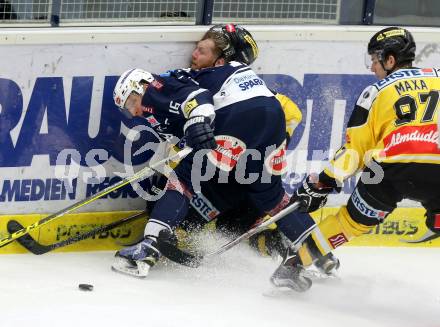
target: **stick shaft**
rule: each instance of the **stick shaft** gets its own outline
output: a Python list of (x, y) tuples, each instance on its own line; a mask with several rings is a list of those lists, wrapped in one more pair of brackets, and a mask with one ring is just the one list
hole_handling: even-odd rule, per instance
[[(41, 255), (51, 251), (68, 245), (73, 244), (86, 239), (94, 236), (100, 233), (109, 231), (124, 224), (129, 223), (143, 217), (146, 217), (147, 213), (144, 211), (141, 212), (111, 223), (106, 225), (100, 226), (93, 229), (84, 233), (75, 235), (68, 238), (64, 240), (47, 245), (41, 244), (28, 234), (21, 237), (17, 239), (20, 244), (30, 252), (37, 255)], [(24, 228), (16, 221), (12, 220), (13, 221), (8, 222), (8, 230), (11, 232)]]
[(276, 222), (284, 217), (288, 214), (296, 210), (299, 206), (299, 202), (297, 202), (285, 208), (272, 217), (260, 224), (249, 230), (245, 233), (233, 240), (225, 244), (218, 249), (205, 255), (205, 258), (207, 258), (221, 254), (233, 247), (239, 243), (264, 230), (270, 225)]
[(20, 237), (27, 234), (31, 231), (44, 225), (51, 221), (71, 212), (84, 206), (132, 182), (138, 181), (146, 177), (158, 167), (168, 164), (169, 162), (181, 159), (187, 155), (192, 151), (189, 147), (184, 149), (173, 155), (144, 168), (130, 177), (124, 179), (115, 184), (110, 186), (91, 196), (44, 218), (16, 232), (11, 234), (7, 237), (0, 239), (0, 247), (4, 246), (10, 243)]

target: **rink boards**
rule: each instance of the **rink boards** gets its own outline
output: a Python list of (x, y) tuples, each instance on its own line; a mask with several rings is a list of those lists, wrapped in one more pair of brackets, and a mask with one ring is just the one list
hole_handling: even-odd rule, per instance
[[(161, 27), (145, 27), (34, 29), (4, 29), (0, 31), (0, 132), (0, 230), (3, 234), (7, 219), (14, 217), (25, 225), (71, 205), (119, 181), (121, 174), (129, 175), (145, 166), (151, 156), (151, 150), (134, 155), (142, 145), (153, 140), (148, 136), (129, 136), (129, 130), (141, 122), (127, 120), (118, 113), (112, 99), (112, 92), (119, 75), (128, 68), (139, 67), (157, 73), (179, 67), (187, 67), (194, 44), (207, 28), (190, 26), (177, 27), (165, 26)], [(357, 97), (364, 87), (376, 80), (364, 65), (365, 48), (369, 38), (379, 27), (347, 26), (248, 26), (260, 46), (260, 56), (252, 66), (270, 87), (289, 96), (302, 111), (303, 121), (297, 128), (289, 146), (288, 162), (289, 168), (285, 181), (286, 190), (290, 193), (307, 172), (321, 170), (324, 161), (338, 149), (344, 140), (345, 127)], [(75, 214), (55, 221), (36, 232), (43, 242), (50, 242), (104, 221), (108, 222), (144, 208), (144, 201), (130, 186), (114, 192), (82, 208)], [(421, 233), (424, 227), (418, 220), (424, 215), (419, 208), (411, 208), (415, 203), (403, 203), (408, 209), (399, 209), (381, 228), (354, 244), (365, 245), (377, 242), (376, 238), (385, 245), (404, 245), (398, 238), (410, 238)], [(416, 66), (433, 67), (440, 61), (440, 35), (435, 28), (411, 28), (418, 45)], [(122, 230), (65, 249), (72, 250), (105, 249), (113, 248), (138, 234)], [(330, 198), (329, 206), (338, 206), (344, 203), (356, 184), (353, 178), (345, 184), (341, 194)], [(21, 251), (15, 242), (0, 250), (5, 253)]]
[[(378, 246), (401, 247), (440, 247), (440, 237), (423, 243), (413, 244), (405, 242), (417, 240), (424, 235), (427, 230), (424, 217), (424, 210), (420, 208), (398, 208), (388, 217), (384, 223), (373, 229), (371, 233), (362, 236), (350, 242), (349, 245), (356, 246)], [(135, 212), (99, 212), (93, 213), (71, 214), (53, 221), (30, 234), (42, 244), (47, 245), (65, 240), (79, 234), (83, 234), (96, 227), (113, 222), (133, 214)], [(116, 228), (111, 231), (99, 233), (95, 237), (55, 250), (59, 252), (68, 251), (87, 251), (114, 250), (138, 240), (142, 237), (146, 219), (140, 219)], [(7, 222), (11, 219), (15, 219), (25, 226), (30, 224), (44, 217), (44, 215), (9, 215), (0, 217), (0, 236), (5, 236)], [(23, 253), (28, 252), (16, 242), (0, 249), (0, 254), (15, 253)], [(317, 222), (328, 214), (337, 212), (337, 208), (325, 208), (314, 213), (313, 217)]]

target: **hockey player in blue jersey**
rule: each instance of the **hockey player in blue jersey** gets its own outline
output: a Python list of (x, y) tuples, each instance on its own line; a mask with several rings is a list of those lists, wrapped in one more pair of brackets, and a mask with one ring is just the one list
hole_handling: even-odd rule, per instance
[[(251, 34), (244, 27), (234, 24), (214, 25), (208, 30), (197, 44), (192, 54), (191, 67), (195, 78), (201, 86), (215, 92), (215, 88), (211, 89), (213, 84), (208, 77), (205, 82), (201, 77), (207, 75), (199, 73), (200, 69), (210, 68), (223, 65), (232, 60), (250, 65), (257, 59), (259, 52), (257, 44)], [(250, 203), (244, 203), (235, 210), (230, 210), (229, 214), (220, 216), (217, 220), (217, 226), (229, 231), (233, 230), (242, 235), (257, 219), (259, 213), (255, 211)], [(286, 248), (285, 236), (280, 235), (279, 230), (273, 228), (251, 237), (250, 243), (262, 253), (283, 255)], [(313, 227), (315, 223), (309, 214), (297, 212), (294, 219), (282, 221), (284, 228), (290, 230), (289, 234), (290, 246), (299, 244)], [(297, 126), (300, 122), (302, 115), (295, 103), (286, 96), (271, 90), (280, 103), (284, 112), (286, 121), (286, 144)], [(316, 261), (315, 265), (321, 272), (330, 273), (333, 268), (339, 267), (339, 261), (332, 253)], [(237, 220), (237, 216), (242, 217)]]
[[(238, 205), (237, 200), (245, 196), (262, 212), (274, 214), (287, 205), (289, 198), (282, 187), (281, 174), (285, 165), (283, 158), (285, 151), (285, 118), (279, 103), (258, 76), (248, 66), (235, 62), (198, 74), (201, 81), (216, 81), (212, 88), (219, 88), (213, 96), (183, 71), (170, 72), (162, 76), (154, 75), (138, 69), (125, 72), (120, 78), (115, 88), (114, 99), (119, 107), (134, 116), (144, 116), (147, 120), (156, 122), (153, 127), (164, 139), (185, 137), (185, 143), (195, 151), (182, 160), (175, 169), (175, 178), (168, 181), (164, 195), (159, 199), (153, 209), (145, 230), (145, 240), (137, 245), (118, 251), (113, 268), (120, 271), (140, 276), (146, 276), (150, 266), (154, 264), (160, 254), (154, 245), (160, 231), (166, 229), (170, 231), (181, 223), (187, 215), (190, 199), (194, 193), (200, 192), (209, 198), (210, 193), (222, 194), (214, 205), (222, 212)], [(214, 175), (205, 182), (200, 179), (209, 171), (214, 171)], [(231, 184), (235, 186), (235, 195), (243, 194), (239, 197), (230, 194)], [(249, 150), (254, 150), (252, 160), (247, 159)], [(201, 149), (206, 149), (207, 155), (200, 156)], [(198, 174), (199, 180), (193, 176), (195, 170)], [(256, 181), (248, 181), (256, 175)], [(215, 124), (215, 139), (212, 128)]]
[[(223, 213), (247, 201), (253, 205), (260, 214), (275, 214), (289, 203), (289, 198), (282, 187), (281, 174), (285, 165), (283, 158), (285, 151), (285, 119), (279, 103), (261, 79), (247, 66), (237, 62), (232, 62), (226, 65), (191, 73), (180, 70), (171, 72), (164, 76), (153, 75), (141, 70), (133, 70), (123, 74), (115, 87), (115, 103), (125, 112), (135, 116), (144, 116), (161, 136), (167, 139), (173, 136), (179, 138), (185, 137), (187, 144), (196, 150), (203, 149), (211, 150), (216, 146), (216, 151), (209, 151), (201, 168), (206, 173), (208, 166), (216, 168), (215, 175), (210, 180), (200, 183), (202, 194), (216, 200), (215, 206)], [(175, 170), (177, 178), (167, 184), (165, 194), (154, 207), (145, 230), (145, 240), (135, 246), (119, 251), (113, 269), (137, 276), (146, 276), (150, 267), (155, 263), (160, 254), (155, 245), (158, 234), (163, 229), (171, 231), (185, 219), (188, 209), (189, 200), (201, 189), (196, 190), (191, 174), (195, 157), (194, 153), (179, 164)], [(292, 230), (292, 222), (298, 222), (292, 215), (280, 221), (279, 227), (290, 240), (297, 239), (299, 233), (306, 233), (309, 227), (300, 221)], [(247, 176), (258, 175), (257, 180), (250, 183), (245, 178), (240, 181), (230, 175), (236, 175), (241, 163), (242, 172)], [(247, 161), (246, 149), (255, 151), (261, 156)], [(222, 173), (229, 172), (226, 183), (216, 182)], [(210, 100), (208, 91), (198, 85), (209, 88), (214, 97)], [(211, 125), (215, 125), (215, 141)], [(215, 103), (215, 115), (211, 104)]]

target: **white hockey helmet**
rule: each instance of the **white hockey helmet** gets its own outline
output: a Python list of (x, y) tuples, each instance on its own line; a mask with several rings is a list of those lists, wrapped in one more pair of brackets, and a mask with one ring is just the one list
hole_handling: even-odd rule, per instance
[(135, 92), (136, 94), (143, 95), (144, 91), (143, 84), (147, 83), (148, 84), (154, 81), (154, 78), (151, 73), (148, 72), (141, 69), (132, 69), (125, 72), (121, 75), (117, 82), (113, 92), (113, 98), (115, 103), (119, 108), (124, 109), (125, 102), (131, 93)]

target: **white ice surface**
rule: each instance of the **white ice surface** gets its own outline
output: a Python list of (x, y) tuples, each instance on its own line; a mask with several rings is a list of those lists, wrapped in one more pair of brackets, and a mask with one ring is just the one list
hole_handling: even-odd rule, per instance
[[(27, 255), (4, 255), (0, 257), (0, 326), (72, 326), (79, 327), (94, 326), (219, 327), (267, 326), (274, 327), (319, 326), (382, 327), (440, 327), (440, 249), (432, 248), (419, 249), (401, 248), (369, 248), (341, 247), (335, 253), (341, 260), (340, 278), (316, 282), (306, 294), (290, 293), (273, 298), (262, 295), (272, 288), (267, 280), (278, 264), (271, 259), (258, 257), (243, 245), (226, 252), (217, 260), (197, 269), (187, 268), (172, 264), (155, 266), (146, 279), (137, 279), (110, 271), (113, 253), (109, 252), (79, 253), (51, 253), (40, 256)], [(78, 291), (78, 283), (89, 283), (95, 285), (92, 292)]]

